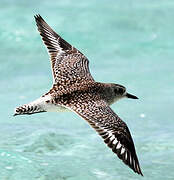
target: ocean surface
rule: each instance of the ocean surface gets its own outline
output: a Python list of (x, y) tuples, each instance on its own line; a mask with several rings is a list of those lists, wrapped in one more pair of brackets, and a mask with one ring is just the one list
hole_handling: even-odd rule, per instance
[[(174, 174), (174, 0), (92, 0), (87, 1), (83, 0), (59, 0), (55, 1), (51, 0), (0, 0), (0, 126), (0, 180), (141, 180), (174, 180)], [(13, 112), (15, 107), (34, 100), (47, 92), (52, 85), (52, 78), (49, 57), (36, 28), (34, 14), (41, 14), (46, 21), (66, 40), (77, 48), (87, 56), (90, 62), (90, 71), (96, 81), (117, 83), (126, 86), (128, 92), (138, 96), (139, 100), (124, 99), (113, 105), (112, 109), (127, 123), (133, 137), (137, 153), (144, 177), (137, 175), (117, 158), (96, 133), (82, 118), (71, 112), (63, 113), (44, 113), (27, 116), (21, 116), (13, 117)]]

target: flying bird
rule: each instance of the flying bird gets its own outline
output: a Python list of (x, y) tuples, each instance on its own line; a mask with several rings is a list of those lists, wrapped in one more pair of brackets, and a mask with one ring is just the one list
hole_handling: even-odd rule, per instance
[(67, 42), (52, 29), (44, 20), (40, 15), (36, 15), (35, 18), (37, 26), (43, 41), (46, 46), (47, 47), (51, 62), (51, 66), (53, 77), (53, 86), (48, 92), (30, 103), (17, 107), (15, 110), (14, 116), (19, 115), (30, 115), (36, 113), (47, 112), (52, 111), (56, 112), (65, 111), (72, 111), (76, 113), (90, 124), (104, 140), (104, 141), (121, 160), (135, 172), (143, 176), (136, 153), (134, 143), (129, 130), (125, 122), (121, 120), (118, 116), (110, 107), (110, 105), (123, 98), (139, 99), (136, 96), (129, 94), (124, 86), (117, 84), (96, 82), (89, 71), (89, 60), (78, 50)]

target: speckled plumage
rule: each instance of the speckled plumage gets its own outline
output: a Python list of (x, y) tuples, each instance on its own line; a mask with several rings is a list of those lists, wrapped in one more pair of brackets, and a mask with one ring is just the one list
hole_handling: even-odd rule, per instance
[(124, 97), (129, 97), (137, 100), (136, 96), (131, 95), (126, 92), (126, 88), (120, 85), (108, 83), (108, 84), (96, 82), (91, 75), (88, 66), (89, 62), (87, 58), (79, 51), (64, 40), (56, 33), (51, 28), (43, 19), (40, 15), (36, 15), (35, 18), (37, 26), (44, 43), (47, 47), (50, 57), (53, 76), (53, 86), (50, 91), (38, 99), (28, 104), (23, 105), (15, 109), (15, 115), (28, 114), (50, 111), (61, 111), (70, 110), (75, 112), (87, 121), (98, 133), (104, 140), (104, 141), (122, 161), (137, 173), (143, 175), (140, 168), (133, 141), (127, 125), (117, 116), (109, 106), (118, 100)]

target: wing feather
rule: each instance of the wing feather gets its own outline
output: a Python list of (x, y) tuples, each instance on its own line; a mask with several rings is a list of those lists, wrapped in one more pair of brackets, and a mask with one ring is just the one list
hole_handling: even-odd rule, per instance
[[(129, 130), (125, 122), (122, 121), (113, 111), (107, 104), (104, 100), (99, 99), (95, 98), (86, 99), (79, 96), (77, 101), (74, 100), (72, 101), (76, 103), (70, 103), (69, 108), (73, 110), (74, 111), (88, 122), (98, 133), (104, 140), (104, 141), (110, 149), (111, 148), (114, 153), (127, 165), (135, 172), (142, 175), (143, 176), (139, 163), (136, 153), (134, 143)], [(88, 97), (91, 96), (87, 94), (84, 96)]]
[(54, 83), (55, 85), (60, 86), (66, 91), (66, 89), (70, 88), (72, 84), (76, 84), (76, 88), (78, 86), (83, 86), (82, 82), (93, 81), (94, 81), (89, 71), (89, 65), (88, 67), (89, 62), (87, 58), (78, 50), (72, 46), (62, 38), (54, 31), (52, 29), (44, 20), (40, 15), (36, 15), (35, 18), (37, 26), (43, 41), (47, 48), (50, 56), (53, 75)]

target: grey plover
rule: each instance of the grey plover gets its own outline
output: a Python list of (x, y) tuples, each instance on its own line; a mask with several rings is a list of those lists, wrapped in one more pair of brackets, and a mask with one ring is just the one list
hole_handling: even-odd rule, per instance
[(37, 26), (43, 41), (47, 48), (50, 56), (53, 78), (53, 87), (45, 94), (33, 102), (17, 107), (14, 115), (27, 115), (44, 112), (53, 111), (59, 112), (69, 110), (75, 112), (88, 122), (98, 133), (103, 138), (105, 142), (119, 158), (135, 172), (143, 176), (141, 171), (133, 141), (129, 130), (127, 126), (110, 107), (110, 105), (122, 98), (126, 98), (138, 99), (137, 97), (126, 92), (126, 88), (122, 85), (110, 83), (101, 83), (94, 80), (90, 73), (88, 65), (89, 61), (82, 53), (63, 39), (55, 32), (52, 29), (44, 20), (40, 15), (36, 15), (35, 18)]

